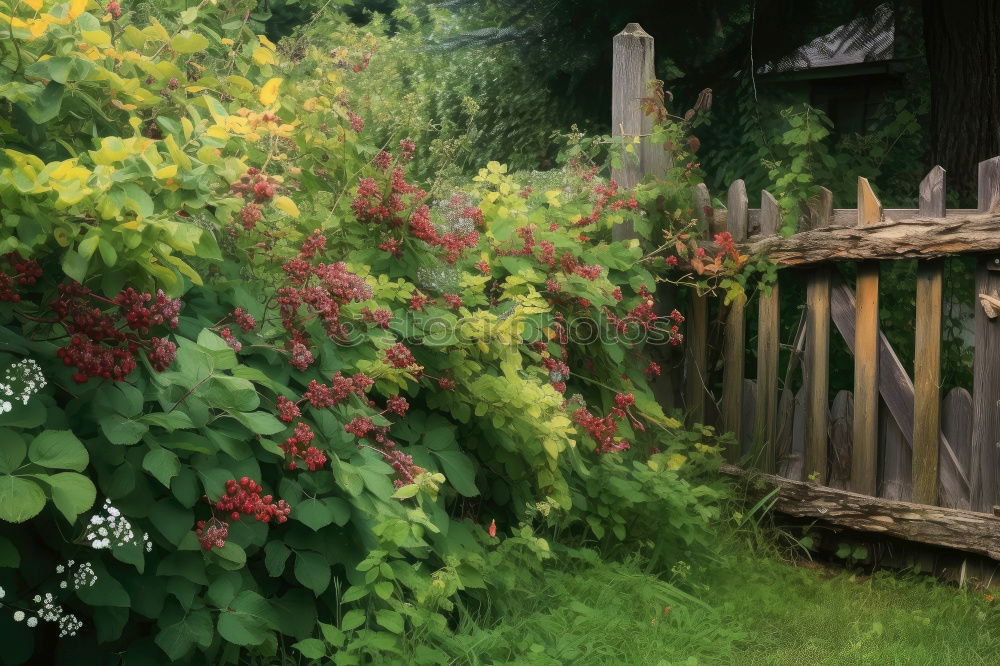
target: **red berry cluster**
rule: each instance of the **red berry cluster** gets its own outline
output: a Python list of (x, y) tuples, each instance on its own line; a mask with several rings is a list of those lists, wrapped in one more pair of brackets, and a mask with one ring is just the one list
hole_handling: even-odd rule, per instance
[(226, 327), (219, 331), (220, 336), (234, 351), (239, 352), (243, 345), (234, 337), (230, 328)]
[(286, 439), (286, 443), (278, 446), (292, 457), (287, 466), (289, 470), (296, 470), (300, 461), (304, 463), (310, 471), (315, 471), (323, 467), (327, 463), (327, 458), (324, 453), (310, 443), (314, 440), (314, 433), (306, 423), (300, 422), (295, 425), (293, 435)]
[(362, 311), (363, 320), (368, 323), (372, 323), (384, 329), (388, 329), (392, 316), (392, 312), (384, 309), (378, 309), (373, 311), (366, 307)]
[(594, 187), (594, 203), (591, 214), (583, 217), (576, 222), (576, 226), (586, 226), (597, 222), (605, 209), (612, 210), (635, 210), (639, 207), (633, 191), (628, 199), (620, 198), (618, 191), (618, 184), (612, 179), (607, 186), (599, 184)]
[(115, 0), (111, 0), (107, 5), (107, 11), (111, 16), (113, 20), (118, 20), (122, 15), (122, 9), (119, 3)]
[(565, 346), (561, 347), (561, 359), (552, 356), (549, 351), (549, 345), (541, 341), (537, 341), (531, 344), (532, 349), (542, 356), (542, 366), (548, 373), (550, 382), (554, 389), (563, 394), (566, 390), (566, 383), (571, 371), (566, 361), (568, 360), (568, 351)]
[(398, 343), (387, 349), (385, 355), (385, 362), (393, 368), (402, 369), (409, 369), (415, 366), (420, 367), (412, 353), (403, 343)]
[(141, 293), (130, 287), (123, 290), (112, 300), (98, 296), (79, 283), (72, 282), (58, 286), (58, 297), (50, 303), (50, 307), (69, 336), (68, 343), (56, 351), (66, 366), (76, 367), (74, 382), (83, 383), (93, 376), (122, 382), (136, 367), (136, 354), (143, 348), (154, 370), (161, 371), (171, 364), (176, 354), (176, 344), (159, 337), (143, 338), (153, 326), (177, 327), (181, 303), (179, 299), (168, 299), (161, 290), (155, 294)]
[(352, 130), (357, 133), (361, 132), (365, 126), (365, 121), (361, 117), (356, 114), (352, 112), (348, 112), (349, 122)]
[[(195, 531), (204, 550), (223, 547), (228, 536), (228, 526), (226, 522), (239, 520), (243, 515), (253, 515), (256, 520), (266, 523), (270, 522), (285, 523), (292, 508), (283, 500), (273, 501), (272, 495), (261, 496), (262, 487), (250, 478), (245, 476), (238, 482), (232, 479), (226, 482), (224, 495), (212, 505), (213, 513), (217, 511), (223, 514), (221, 519), (214, 515), (207, 521), (198, 521)], [(205, 502), (212, 504), (208, 497), (204, 496)]]
[(654, 302), (651, 292), (645, 287), (639, 287), (640, 303), (627, 312), (624, 317), (619, 317), (607, 308), (605, 312), (609, 322), (619, 334), (627, 334), (633, 326), (648, 332), (654, 330), (666, 334), (670, 344), (676, 346), (683, 342), (684, 336), (680, 332), (679, 326), (685, 319), (683, 315), (675, 309), (670, 314), (668, 318), (672, 323), (668, 329), (660, 326), (661, 318), (654, 310)]
[(34, 260), (23, 259), (16, 251), (2, 255), (2, 261), (8, 265), (8, 271), (0, 270), (0, 302), (11, 302), (16, 303), (20, 301), (21, 297), (17, 292), (18, 287), (34, 286), (42, 274), (41, 266)]
[(330, 385), (320, 383), (312, 379), (300, 402), (307, 401), (312, 407), (321, 409), (335, 406), (345, 401), (353, 394), (363, 398), (368, 389), (374, 384), (374, 380), (362, 373), (357, 373), (351, 377), (346, 377), (339, 371), (332, 376)]
[(277, 194), (280, 187), (275, 178), (254, 167), (250, 167), (237, 183), (232, 184), (229, 188), (231, 192), (241, 198), (248, 198), (257, 204), (262, 204), (270, 201)]
[(413, 483), (414, 477), (426, 470), (414, 464), (412, 457), (399, 449), (396, 443), (387, 436), (390, 427), (374, 425), (369, 417), (356, 416), (351, 422), (345, 425), (345, 430), (367, 443), (359, 444), (359, 448), (365, 446), (379, 453), (390, 465), (398, 475), (393, 484), (398, 487)]
[(344, 262), (337, 262), (328, 264), (316, 261), (326, 246), (326, 238), (317, 230), (301, 245), (299, 253), (282, 266), (289, 283), (279, 288), (277, 300), (283, 326), (290, 335), (288, 345), (293, 366), (301, 370), (306, 369), (314, 360), (309, 348), (305, 325), (311, 319), (318, 318), (331, 339), (344, 339), (348, 332), (340, 318), (341, 306), (353, 301), (362, 302), (372, 298), (372, 291), (364, 279), (348, 271)]
[(581, 407), (574, 411), (572, 415), (574, 422), (581, 426), (597, 443), (596, 453), (600, 454), (623, 451), (630, 448), (629, 442), (625, 440), (615, 441), (619, 422), (627, 417), (634, 428), (643, 431), (644, 427), (631, 413), (629, 409), (635, 402), (634, 396), (630, 393), (618, 393), (615, 397), (615, 405), (606, 417), (598, 417), (592, 414), (585, 407)]

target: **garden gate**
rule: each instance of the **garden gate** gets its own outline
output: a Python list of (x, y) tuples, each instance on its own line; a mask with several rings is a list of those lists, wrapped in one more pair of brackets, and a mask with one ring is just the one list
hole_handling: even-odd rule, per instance
[[(777, 235), (782, 215), (774, 196), (763, 190), (760, 209), (749, 209), (745, 184), (739, 179), (728, 188), (726, 209), (714, 210), (704, 184), (695, 189), (696, 209), (706, 238), (728, 230), (746, 253), (767, 255), (783, 271), (795, 271), (806, 284), (805, 312), (782, 376), (779, 372), (779, 285), (760, 291), (755, 304), (740, 300), (716, 307), (722, 330), (720, 358), (710, 365), (708, 355), (710, 296), (693, 295), (689, 310), (682, 404), (692, 422), (712, 422), (737, 436), (722, 471), (740, 476), (750, 473), (734, 464), (747, 459), (777, 491), (774, 507), (781, 512), (850, 528), (969, 552), (1000, 560), (1000, 243), (1000, 156), (980, 163), (977, 210), (946, 210), (946, 171), (936, 166), (919, 185), (919, 209), (884, 209), (865, 178), (859, 178), (857, 209), (835, 209), (828, 189), (801, 215), (798, 233), (786, 238)], [(642, 137), (637, 149), (640, 159), (613, 174), (620, 184), (630, 188), (648, 174), (662, 172), (670, 158), (661, 147), (647, 144), (652, 122), (638, 107), (653, 79), (653, 38), (633, 22), (614, 38), (612, 123), (614, 135)], [(942, 400), (940, 387), (943, 257), (969, 253), (976, 255), (973, 391), (955, 388)], [(912, 380), (879, 328), (879, 260), (918, 259), (916, 294), (915, 372)], [(829, 398), (831, 321), (850, 349), (854, 360), (854, 389)], [(745, 321), (757, 311), (757, 364), (754, 382), (745, 377)], [(856, 264), (856, 287), (851, 290), (834, 267), (836, 261)], [(802, 372), (802, 389), (794, 395), (789, 387), (797, 370)], [(722, 388), (717, 400), (709, 390), (720, 371)], [(628, 237), (632, 231), (621, 225), (616, 237)]]

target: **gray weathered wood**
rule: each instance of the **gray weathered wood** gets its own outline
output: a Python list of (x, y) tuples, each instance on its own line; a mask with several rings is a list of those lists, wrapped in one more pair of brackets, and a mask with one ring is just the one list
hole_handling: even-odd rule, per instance
[(703, 182), (692, 188), (692, 196), (694, 201), (695, 211), (694, 209), (695, 217), (698, 222), (698, 230), (701, 237), (707, 239), (711, 239), (718, 230), (718, 224), (726, 225), (726, 221), (722, 220), (716, 223), (714, 209), (711, 205), (711, 197), (708, 188)]
[[(612, 101), (612, 135), (618, 137), (642, 137), (636, 147), (637, 160), (626, 160), (620, 169), (613, 170), (612, 176), (623, 188), (631, 188), (640, 182), (645, 175), (664, 173), (669, 163), (669, 156), (662, 146), (652, 144), (648, 137), (652, 128), (652, 118), (643, 113), (640, 100), (651, 95), (649, 84), (656, 79), (654, 57), (654, 39), (636, 23), (629, 23), (613, 40)], [(626, 222), (614, 226), (612, 230), (613, 237), (617, 240), (635, 237), (631, 223)]]
[[(812, 226), (800, 227), (800, 231), (815, 230), (830, 227), (854, 227), (857, 219), (857, 208), (833, 208), (831, 217), (824, 227), (820, 226)], [(919, 208), (896, 209), (886, 208), (882, 212), (886, 223), (893, 223), (903, 220), (920, 217)], [(978, 213), (977, 209), (954, 208), (946, 212), (946, 218), (961, 218)], [(759, 230), (759, 220), (760, 210), (751, 208), (747, 210), (749, 229), (754, 230)], [(727, 210), (716, 211), (716, 215), (721, 221), (725, 221)], [(751, 237), (759, 233), (759, 231), (751, 231)], [(819, 197), (816, 202), (821, 203), (823, 198)]]
[[(978, 257), (976, 269), (975, 346), (973, 366), (974, 374), (973, 394), (974, 402), (974, 418), (971, 453), (971, 506), (973, 510), (987, 511), (1000, 502), (1000, 379), (1000, 318), (991, 320), (980, 301), (982, 295), (1000, 299), (1000, 252)], [(994, 211), (1000, 208), (1000, 156), (979, 163), (979, 210)]]
[[(875, 494), (877, 474), (878, 415), (879, 394), (878, 383), (879, 357), (879, 267), (877, 262), (862, 262), (857, 265), (854, 358), (854, 416), (851, 489), (857, 492)], [(865, 178), (858, 177), (858, 228), (876, 225), (882, 218), (881, 204)]]
[(685, 371), (686, 378), (685, 401), (685, 409), (691, 423), (705, 424), (705, 406), (708, 382), (707, 365), (708, 317), (708, 295), (699, 294), (696, 289), (691, 289), (690, 311), (686, 320)]
[[(846, 489), (850, 479), (854, 413), (853, 406), (853, 396), (851, 392), (842, 390), (835, 397), (830, 411), (829, 470), (826, 475), (827, 485), (837, 488)], [(807, 478), (814, 471), (806, 469)]]
[[(973, 397), (965, 388), (955, 387), (945, 396), (941, 409), (941, 426), (943, 434), (952, 447), (958, 466), (970, 477), (971, 444), (973, 417)], [(967, 508), (971, 505), (967, 487), (965, 494), (957, 498), (941, 497), (941, 505), (953, 508)], [(948, 456), (943, 448), (939, 448), (939, 474), (946, 464)]]
[(820, 520), (847, 528), (984, 555), (1000, 561), (1000, 518), (991, 514), (893, 500), (821, 486), (813, 483), (790, 480), (772, 475), (745, 471), (737, 466), (726, 463), (719, 469), (724, 474), (751, 479), (747, 486), (749, 493), (764, 497), (774, 488), (779, 489), (772, 506), (776, 511), (793, 516)]
[[(879, 333), (880, 355), (879, 390), (886, 404), (908, 441), (912, 445), (914, 391), (912, 382), (885, 336)], [(969, 508), (961, 504), (961, 498), (969, 494), (969, 477), (960, 466), (947, 439), (942, 434), (940, 446), (947, 463), (939, 467), (939, 495), (942, 500), (948, 497), (949, 507)], [(835, 275), (831, 290), (831, 313), (835, 325), (853, 353), (855, 333), (854, 313), (855, 305), (853, 292)]]
[[(754, 442), (761, 469), (770, 472), (775, 471), (776, 429), (778, 390), (779, 315), (780, 311), (779, 287), (776, 282), (767, 290), (762, 290), (759, 297), (757, 380), (757, 398)], [(780, 210), (774, 197), (768, 191), (762, 191), (762, 234), (775, 234), (780, 226)]]
[[(739, 445), (743, 437), (742, 405), (744, 370), (745, 340), (745, 296), (738, 296), (730, 305), (724, 325), (723, 352), (723, 381), (721, 414), (723, 431), (734, 433), (735, 443), (727, 451), (726, 458), (731, 462), (738, 460), (740, 454)], [(730, 187), (727, 194), (727, 208), (729, 213), (725, 229), (731, 233), (734, 239), (741, 240), (746, 239), (746, 224), (747, 195), (743, 180), (736, 180)]]
[(995, 232), (1000, 225), (1000, 211), (951, 216), (941, 219), (922, 216), (894, 221), (886, 221), (864, 228), (844, 227), (819, 229), (796, 234), (788, 238), (752, 238), (741, 249), (747, 253), (765, 255), (783, 266), (798, 266), (835, 261), (858, 260), (884, 260), (934, 258), (972, 252), (990, 252), (1000, 250), (1000, 236)]
[[(920, 260), (917, 267), (915, 358), (914, 370), (915, 408), (911, 483), (914, 501), (930, 504), (938, 503), (938, 472), (940, 429), (940, 370), (943, 270), (942, 259)], [(920, 183), (919, 193), (920, 211), (922, 215), (944, 218), (946, 212), (945, 169), (936, 165)]]
[(912, 456), (910, 448), (903, 433), (888, 409), (881, 409), (879, 416), (880, 424), (882, 471), (880, 481), (879, 496), (890, 499), (912, 501)]
[(803, 386), (795, 395), (792, 401), (792, 417), (791, 434), (788, 449), (788, 454), (783, 462), (781, 475), (787, 478), (795, 480), (804, 480), (807, 476), (804, 465), (805, 437), (805, 428), (807, 419), (806, 402), (806, 390)]

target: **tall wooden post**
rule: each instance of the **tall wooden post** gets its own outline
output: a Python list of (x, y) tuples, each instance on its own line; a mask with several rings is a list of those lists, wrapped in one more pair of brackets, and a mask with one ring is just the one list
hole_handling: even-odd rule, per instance
[[(831, 315), (830, 292), (830, 267), (819, 266), (811, 270), (807, 282), (807, 310), (805, 360), (806, 406), (804, 472), (807, 478), (811, 478), (821, 485), (827, 483), (829, 423), (829, 348)], [(817, 228), (828, 226), (833, 218), (832, 196), (829, 190), (823, 188), (822, 195), (812, 208), (810, 216), (811, 225)]]
[[(879, 266), (877, 261), (858, 262), (857, 270), (854, 388), (854, 415), (851, 490), (870, 495), (876, 495), (877, 464), (879, 387), (878, 380), (879, 351)], [(880, 223), (882, 214), (882, 207), (866, 179), (859, 176), (858, 189), (858, 226), (862, 227)]]
[[(723, 382), (721, 411), (722, 431), (734, 433), (734, 442), (727, 448), (726, 457), (728, 461), (734, 463), (739, 460), (741, 443), (743, 438), (742, 403), (744, 383), (745, 327), (745, 295), (739, 295), (731, 304), (725, 323), (723, 350)], [(744, 180), (736, 180), (731, 185), (727, 194), (727, 229), (732, 235), (735, 242), (742, 242), (746, 241), (748, 220), (748, 199)]]
[[(914, 425), (912, 443), (912, 485), (913, 501), (926, 504), (936, 504), (938, 500), (938, 470), (941, 423), (940, 368), (942, 311), (943, 260), (937, 259), (918, 262), (916, 292), (916, 320), (914, 376)], [(919, 215), (944, 218), (946, 214), (945, 194), (946, 174), (942, 167), (936, 165), (921, 182), (919, 192)]]
[[(759, 303), (757, 367), (757, 394), (754, 437), (755, 454), (759, 455), (759, 466), (762, 471), (772, 473), (776, 471), (776, 448), (777, 396), (780, 310), (779, 285), (775, 282), (768, 293), (761, 292)], [(760, 216), (761, 236), (776, 235), (782, 217), (775, 197), (765, 190), (762, 194)]]
[[(976, 270), (974, 380), (973, 392), (974, 408), (970, 477), (971, 507), (973, 511), (990, 511), (993, 505), (1000, 504), (1000, 395), (1000, 319), (990, 319), (980, 300), (981, 295), (1000, 299), (1000, 253), (979, 256)], [(979, 163), (978, 202), (980, 211), (987, 211), (1000, 206), (1000, 156)]]
[[(662, 147), (651, 143), (648, 137), (652, 130), (652, 118), (642, 112), (641, 99), (651, 94), (649, 84), (656, 79), (654, 60), (654, 39), (636, 23), (629, 23), (613, 40), (612, 103), (612, 135), (618, 137), (639, 137), (638, 143), (633, 144), (635, 153), (625, 160), (621, 168), (612, 170), (612, 178), (623, 188), (635, 187), (647, 174), (663, 175), (668, 167), (671, 157)], [(669, 369), (670, 349), (667, 345), (649, 348), (650, 357), (662, 367), (662, 374), (651, 382), (654, 394), (662, 408), (669, 409), (674, 405), (675, 395), (674, 380)], [(669, 286), (662, 284), (657, 287), (655, 311), (661, 316), (668, 314), (674, 297)], [(615, 242), (637, 238), (631, 222), (625, 222), (612, 227), (612, 237)]]
[[(649, 82), (656, 80), (654, 57), (654, 39), (637, 23), (629, 23), (613, 40), (612, 105), (612, 137), (640, 137), (639, 142), (634, 145), (638, 160), (626, 159), (620, 169), (613, 170), (612, 177), (621, 187), (630, 188), (638, 184), (646, 174), (664, 174), (669, 162), (669, 156), (663, 148), (652, 144), (648, 136), (652, 129), (652, 118), (644, 114), (640, 107), (641, 99), (650, 95)], [(615, 226), (612, 231), (614, 240), (622, 240), (636, 237), (632, 225), (626, 222)]]

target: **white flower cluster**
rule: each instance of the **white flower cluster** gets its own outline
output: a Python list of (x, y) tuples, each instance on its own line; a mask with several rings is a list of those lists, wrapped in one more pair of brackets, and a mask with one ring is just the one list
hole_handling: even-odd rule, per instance
[(416, 274), (417, 282), (425, 289), (429, 291), (441, 293), (457, 293), (459, 290), (461, 275), (458, 270), (450, 266), (441, 265), (433, 267), (421, 267), (417, 269)]
[[(82, 562), (72, 573), (72, 583), (74, 591), (87, 587), (93, 586), (97, 581), (97, 577), (90, 562)], [(64, 580), (60, 583), (60, 587), (65, 589), (69, 582)], [(74, 560), (70, 560), (67, 564), (70, 569), (74, 566)], [(57, 568), (57, 573), (62, 573), (61, 566)]]
[(11, 411), (13, 407), (13, 402), (19, 402), (27, 406), (30, 397), (42, 389), (47, 383), (38, 363), (32, 359), (24, 359), (9, 366), (0, 380), (0, 414)]
[[(57, 623), (60, 629), (59, 637), (74, 636), (83, 625), (82, 621), (72, 613), (66, 613), (61, 605), (57, 604), (55, 599), (51, 593), (47, 593), (43, 596), (37, 595), (33, 598), (34, 602), (41, 605), (37, 612), (37, 617), (29, 616), (26, 623), (29, 627), (35, 627), (40, 619), (47, 622)], [(20, 621), (25, 618), (23, 611), (15, 611), (14, 616), (15, 621)]]
[(461, 215), (465, 208), (472, 206), (472, 201), (460, 193), (455, 193), (450, 200), (436, 200), (432, 205), (437, 214), (436, 216), (440, 221), (434, 224), (438, 231), (442, 233), (468, 234), (476, 230), (475, 220)]
[(113, 545), (120, 547), (130, 544), (142, 546), (149, 553), (152, 549), (152, 544), (148, 533), (142, 533), (141, 538), (137, 537), (129, 520), (121, 515), (120, 511), (111, 504), (110, 500), (106, 499), (102, 508), (103, 514), (96, 514), (91, 517), (84, 536), (94, 550), (108, 549)]

